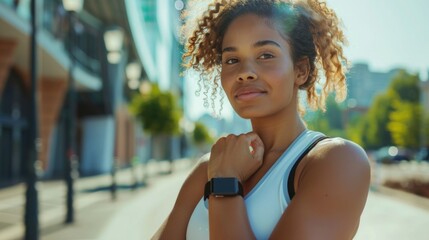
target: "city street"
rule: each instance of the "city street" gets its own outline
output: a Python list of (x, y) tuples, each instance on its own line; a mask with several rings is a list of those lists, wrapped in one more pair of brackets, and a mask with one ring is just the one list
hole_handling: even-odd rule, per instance
[[(128, 239), (149, 239), (165, 218), (173, 206), (175, 198), (193, 163), (190, 161), (185, 160), (176, 162), (173, 174), (156, 174), (155, 166), (152, 166), (152, 173), (147, 186), (134, 191), (126, 190), (119, 190), (117, 201), (111, 202), (109, 192), (99, 192), (87, 194), (78, 194), (76, 223), (66, 226), (61, 222), (64, 212), (60, 197), (52, 199), (51, 207), (46, 206), (46, 197), (42, 192), (41, 215), (42, 228), (41, 239), (51, 240), (62, 239), (98, 239), (105, 240)], [(368, 200), (361, 222), (360, 228), (355, 238), (357, 240), (400, 240), (407, 239), (420, 240), (427, 239), (429, 220), (429, 209), (420, 207), (412, 203), (412, 200), (396, 195), (371, 191)], [(22, 232), (22, 225), (17, 225), (0, 229), (0, 239), (20, 239)], [(12, 221), (14, 215), (12, 210), (7, 216), (6, 206), (13, 203), (2, 198), (0, 210), (0, 222)], [(126, 172), (119, 174), (119, 179), (128, 182)], [(58, 187), (51, 186), (49, 192), (60, 191)], [(5, 191), (1, 190), (0, 196), (4, 196)], [(23, 202), (16, 202), (16, 207)]]

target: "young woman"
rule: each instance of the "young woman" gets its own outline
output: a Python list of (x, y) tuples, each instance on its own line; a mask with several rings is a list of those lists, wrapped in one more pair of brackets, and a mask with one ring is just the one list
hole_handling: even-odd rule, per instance
[[(366, 201), (370, 178), (370, 170), (366, 154), (358, 145), (341, 138), (327, 138), (321, 133), (308, 130), (301, 117), (304, 112), (299, 104), (298, 90), (306, 91), (308, 105), (314, 108), (324, 108), (324, 101), (329, 92), (334, 92), (339, 100), (344, 99), (346, 90), (345, 73), (346, 60), (342, 50), (345, 39), (335, 13), (323, 3), (316, 0), (300, 1), (282, 0), (233, 0), (229, 1), (213, 1), (198, 21), (188, 20), (187, 30), (191, 29), (184, 58), (188, 67), (200, 72), (200, 81), (205, 87), (210, 86), (213, 96), (205, 99), (214, 101), (220, 85), (237, 114), (251, 121), (252, 132), (220, 138), (213, 146), (210, 155), (206, 155), (185, 181), (171, 213), (155, 235), (153, 239), (298, 239), (337, 240), (352, 239), (358, 228), (360, 217)], [(319, 73), (324, 74), (324, 81), (319, 81)], [(318, 90), (317, 83), (323, 88)]]

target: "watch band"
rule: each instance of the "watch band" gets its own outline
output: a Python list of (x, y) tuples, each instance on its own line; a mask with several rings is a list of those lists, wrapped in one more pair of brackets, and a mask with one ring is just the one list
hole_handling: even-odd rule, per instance
[(208, 199), (210, 195), (214, 195), (217, 197), (230, 197), (239, 195), (243, 197), (243, 188), (241, 182), (236, 178), (231, 178), (213, 178), (205, 184), (204, 193), (204, 200)]

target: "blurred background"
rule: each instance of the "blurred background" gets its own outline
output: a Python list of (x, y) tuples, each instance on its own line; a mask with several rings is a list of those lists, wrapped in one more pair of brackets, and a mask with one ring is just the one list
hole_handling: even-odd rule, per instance
[[(225, 100), (219, 117), (219, 108), (204, 107), (204, 88), (199, 94), (196, 74), (183, 72), (181, 57), (184, 48), (179, 39), (178, 30), (182, 23), (179, 17), (188, 1), (180, 0), (0, 0), (0, 239), (149, 239), (169, 213), (182, 183), (200, 156), (209, 151), (211, 145), (218, 137), (228, 133), (238, 134), (250, 130), (250, 123), (236, 115)], [(371, 161), (372, 171), (371, 190), (356, 239), (427, 239), (429, 222), (429, 61), (428, 1), (423, 0), (404, 1), (400, 0), (355, 1), (327, 0), (343, 21), (349, 41), (345, 52), (352, 62), (348, 77), (348, 97), (343, 103), (336, 103), (333, 96), (328, 99), (326, 112), (308, 110), (305, 119), (310, 129), (353, 140), (365, 148)]]

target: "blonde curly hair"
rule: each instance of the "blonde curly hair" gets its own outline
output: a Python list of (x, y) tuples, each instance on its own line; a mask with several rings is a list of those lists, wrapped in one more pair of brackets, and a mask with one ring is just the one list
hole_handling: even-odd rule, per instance
[[(221, 53), (222, 41), (226, 30), (231, 22), (239, 16), (244, 14), (251, 13), (269, 19), (283, 37), (287, 40), (291, 47), (292, 57), (294, 63), (304, 58), (309, 58), (310, 73), (306, 82), (300, 86), (300, 90), (305, 90), (307, 94), (307, 102), (312, 110), (320, 109), (325, 110), (325, 101), (330, 92), (335, 92), (337, 102), (345, 99), (347, 91), (345, 74), (349, 65), (347, 58), (343, 55), (343, 47), (347, 42), (342, 30), (340, 22), (333, 10), (327, 7), (326, 3), (315, 0), (213, 0), (206, 8), (205, 12), (198, 17), (190, 15), (197, 10), (193, 9), (186, 11), (182, 16), (186, 22), (181, 31), (183, 39), (187, 40), (183, 56), (184, 68), (195, 70), (199, 75), (199, 87), (198, 94), (204, 87), (204, 106), (209, 107), (209, 98), (214, 111), (215, 100), (219, 94), (223, 100), (223, 95), (220, 89)], [(189, 1), (187, 6), (202, 7), (201, 0)], [(316, 82), (322, 86), (321, 92), (317, 90)], [(325, 76), (325, 81), (321, 81), (320, 73)], [(300, 106), (300, 111), (303, 115), (304, 111)]]

